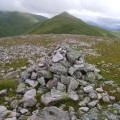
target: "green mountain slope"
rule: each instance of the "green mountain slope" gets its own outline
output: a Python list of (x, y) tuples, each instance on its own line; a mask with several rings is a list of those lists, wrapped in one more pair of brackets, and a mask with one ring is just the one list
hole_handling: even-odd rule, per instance
[(36, 24), (39, 22), (43, 22), (42, 21), (46, 20), (46, 18), (42, 16), (39, 16), (31, 14), (18, 12), (2, 12), (1, 10), (0, 15), (0, 37), (9, 36), (18, 35), (23, 34), (30, 29)]
[(109, 32), (107, 31), (97, 27), (86, 24), (86, 23), (79, 19), (74, 17), (71, 15), (65, 12), (52, 18), (46, 21), (41, 24), (38, 24), (36, 28), (35, 28), (30, 32), (33, 34), (44, 34), (48, 33), (49, 35), (49, 33), (60, 34), (79, 34), (86, 35), (101, 36), (114, 36)]

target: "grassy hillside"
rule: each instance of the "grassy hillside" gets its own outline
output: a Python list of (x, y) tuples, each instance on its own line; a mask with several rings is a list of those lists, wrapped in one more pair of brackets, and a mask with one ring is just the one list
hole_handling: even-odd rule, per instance
[(112, 31), (112, 34), (117, 37), (120, 38), (120, 30), (116, 31)]
[(15, 35), (19, 35), (24, 33), (30, 29), (37, 23), (45, 20), (46, 18), (42, 16), (38, 16), (30, 14), (17, 12), (2, 12), (1, 10), (0, 15), (0, 37), (9, 36)]
[(41, 34), (39, 33), (43, 34), (48, 33), (61, 34), (65, 33), (66, 34), (79, 34), (88, 35), (103, 36), (111, 36), (109, 37), (114, 36), (109, 32), (107, 31), (97, 27), (89, 25), (79, 19), (76, 18), (67, 13), (63, 12), (65, 13), (63, 13), (52, 18), (46, 21), (41, 24), (38, 24), (36, 28), (35, 28), (30, 32), (33, 34)]

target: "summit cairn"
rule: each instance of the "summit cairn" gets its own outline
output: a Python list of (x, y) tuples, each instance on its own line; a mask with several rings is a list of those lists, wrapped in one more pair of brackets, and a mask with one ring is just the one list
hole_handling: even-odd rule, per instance
[[(15, 117), (17, 118), (15, 119), (21, 120), (25, 117), (26, 117), (30, 120), (94, 120), (99, 120), (104, 119), (113, 120), (114, 117), (116, 119), (114, 120), (118, 120), (120, 119), (120, 115), (116, 114), (110, 113), (109, 108), (115, 108), (114, 106), (118, 106), (116, 108), (120, 110), (120, 105), (118, 104), (111, 105), (111, 103), (115, 101), (115, 97), (114, 96), (110, 96), (104, 89), (104, 85), (103, 78), (100, 74), (100, 70), (95, 67), (95, 65), (92, 65), (85, 62), (82, 52), (71, 48), (67, 46), (62, 46), (58, 47), (47, 55), (45, 57), (41, 58), (35, 63), (22, 72), (21, 73), (19, 80), (19, 84), (16, 90), (16, 96), (19, 96), (19, 100), (15, 101), (13, 101), (12, 106), (16, 111), (19, 115)], [(100, 105), (101, 101), (106, 104), (110, 104), (106, 110), (100, 111), (102, 110), (102, 106)], [(63, 102), (66, 101), (71, 102), (71, 105), (68, 106)], [(67, 111), (64, 111), (64, 108), (68, 108)], [(73, 103), (76, 105), (74, 109), (74, 107)], [(15, 105), (18, 107), (14, 108), (14, 106)], [(103, 84), (98, 84), (98, 83), (102, 83)], [(33, 113), (33, 109), (34, 107), (34, 111)], [(111, 114), (111, 116), (108, 115)], [(103, 118), (100, 117), (102, 116)]]

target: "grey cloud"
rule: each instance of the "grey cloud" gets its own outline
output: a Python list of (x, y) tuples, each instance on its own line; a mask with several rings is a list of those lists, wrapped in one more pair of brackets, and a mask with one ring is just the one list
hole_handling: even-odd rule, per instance
[(8, 10), (12, 11), (12, 10), (28, 12), (37, 13), (41, 13), (50, 15), (54, 15), (64, 11), (75, 11), (70, 13), (72, 13), (79, 17), (83, 16), (81, 15), (88, 16), (92, 16), (92, 17), (97, 15), (100, 16), (105, 16), (116, 17), (120, 17), (120, 1), (118, 0), (0, 0), (0, 10)]

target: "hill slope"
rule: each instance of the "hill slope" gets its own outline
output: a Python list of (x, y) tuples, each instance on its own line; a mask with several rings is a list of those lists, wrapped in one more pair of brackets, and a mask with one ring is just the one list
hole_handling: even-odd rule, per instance
[(1, 10), (0, 15), (0, 37), (8, 36), (17, 35), (23, 34), (34, 26), (36, 23), (46, 20), (46, 18), (42, 16), (39, 16), (31, 14), (16, 12), (2, 12)]
[(69, 14), (65, 12), (52, 18), (46, 21), (41, 24), (37, 24), (39, 25), (30, 32), (33, 34), (44, 34), (48, 33), (49, 35), (49, 33), (60, 34), (81, 34), (86, 35), (101, 36), (114, 36), (109, 32), (107, 31), (97, 27), (90, 25), (89, 25), (81, 20), (77, 18), (76, 18)]

